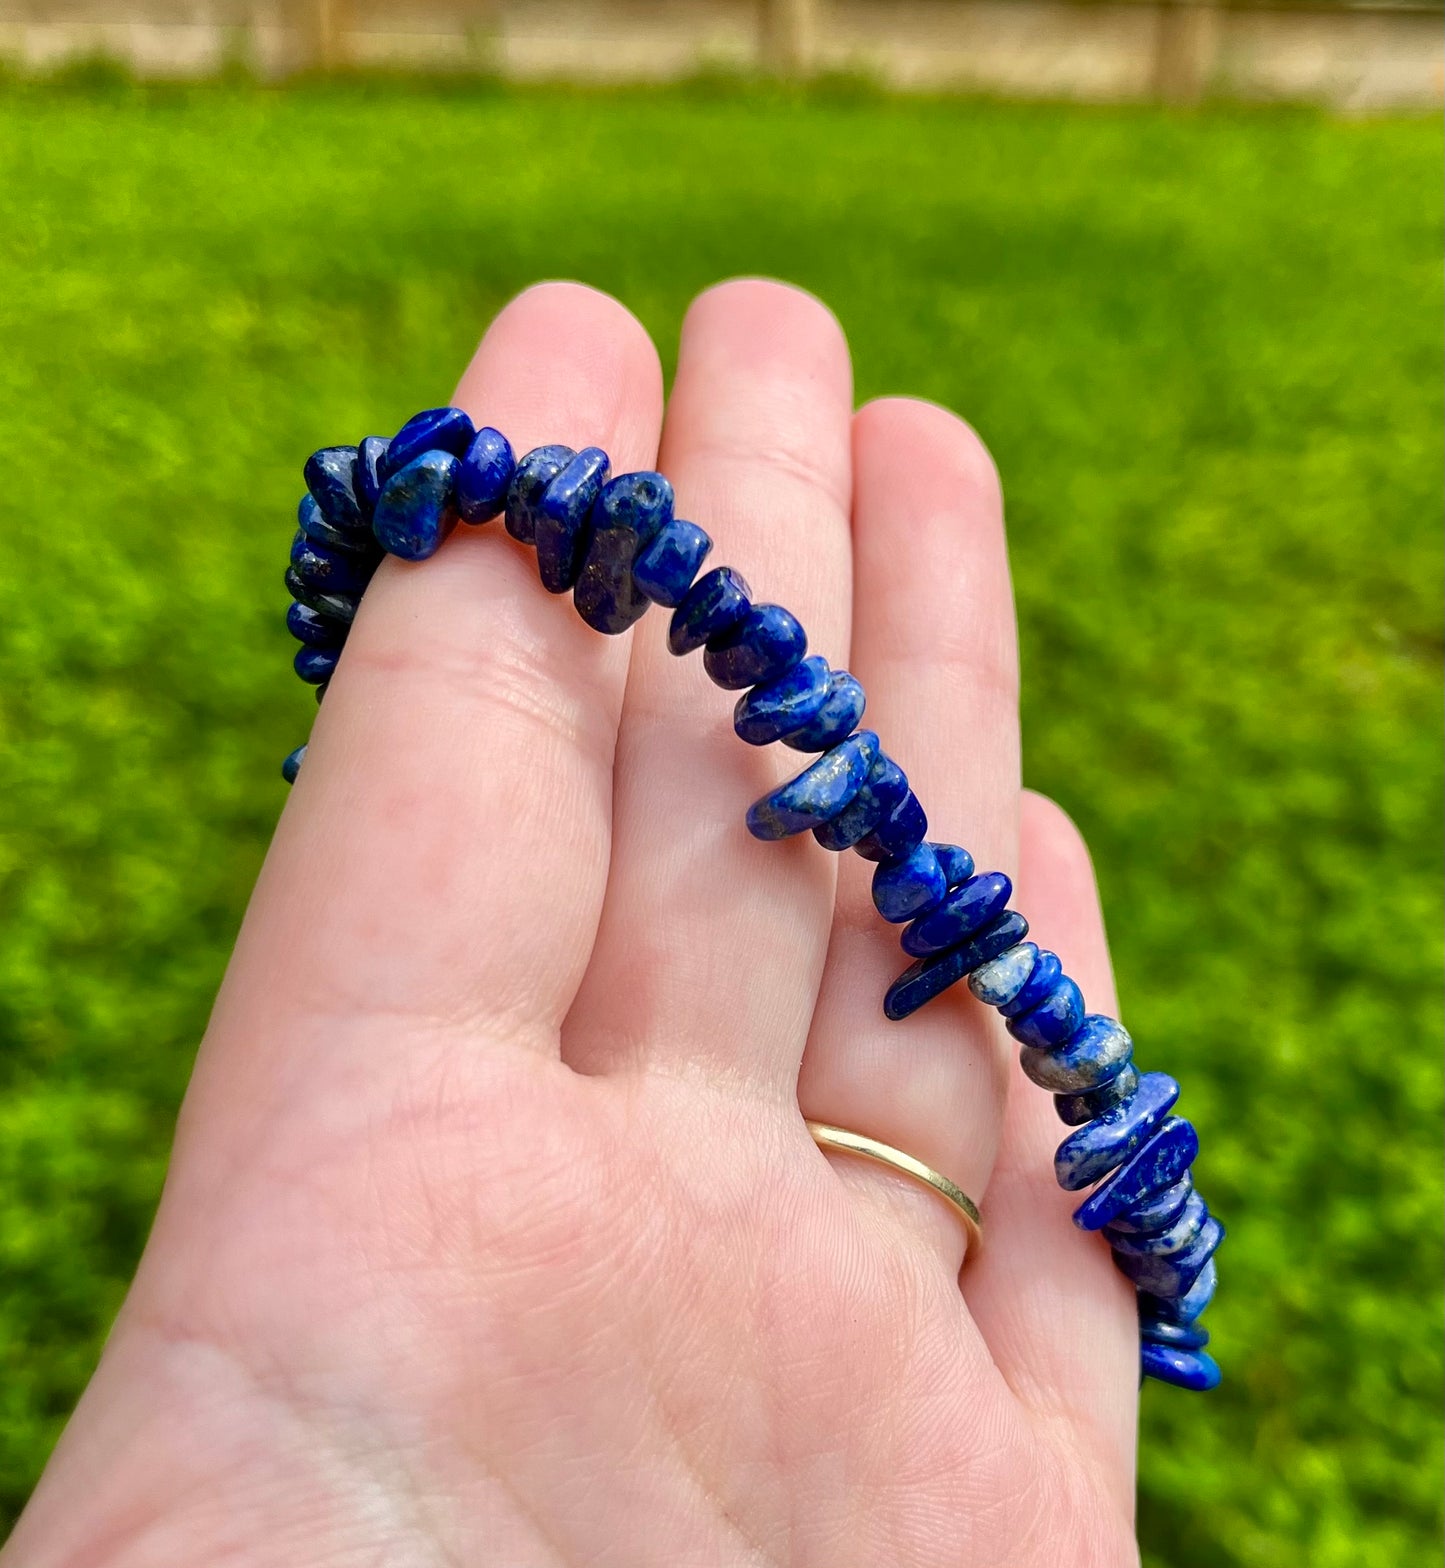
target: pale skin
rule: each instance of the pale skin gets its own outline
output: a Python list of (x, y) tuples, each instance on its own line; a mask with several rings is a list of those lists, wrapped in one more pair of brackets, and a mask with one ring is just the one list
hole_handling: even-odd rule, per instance
[[(731, 732), (732, 697), (665, 648), (666, 611), (618, 638), (598, 636), (540, 587), (531, 554), (495, 524), (460, 530), (429, 563), (386, 562), (369, 591), (261, 874), (198, 1058), (155, 1228), (100, 1365), (0, 1563), (5, 1568), (455, 1568), (712, 1568), (1126, 1568), (1131, 1563), (1138, 1349), (1132, 1292), (1097, 1239), (1077, 1232), (1050, 1165), (1063, 1130), (1046, 1095), (1023, 1078), (1000, 1020), (958, 987), (901, 1025), (884, 1020), (880, 997), (906, 961), (870, 902), (870, 864), (802, 840), (760, 844), (742, 826), (748, 802), (807, 761), (799, 752), (746, 746)], [(740, 280), (705, 292), (687, 314), (670, 403), (649, 337), (622, 305), (574, 284), (529, 289), (491, 323), (454, 399), (524, 449), (546, 442), (604, 446), (618, 471), (657, 466), (756, 594), (800, 615), (815, 650), (863, 680), (871, 725), (907, 770), (940, 837), (1011, 873), (1037, 940), (1060, 951), (1095, 1011), (1115, 1011), (1109, 961), (1089, 856), (1061, 808), (1020, 788), (1014, 617), (998, 479), (978, 436), (942, 408), (895, 398), (854, 410), (847, 343), (823, 305), (784, 285)], [(940, 1197), (885, 1169), (814, 1146), (804, 1116), (871, 1133), (948, 1174), (982, 1205), (985, 1241), (965, 1259), (965, 1229)]]

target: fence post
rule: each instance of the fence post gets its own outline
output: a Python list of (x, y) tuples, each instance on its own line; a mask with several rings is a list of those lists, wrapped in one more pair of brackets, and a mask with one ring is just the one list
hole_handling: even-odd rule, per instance
[(804, 78), (812, 73), (817, 51), (818, 0), (759, 0), (759, 59), (763, 69), (772, 74), (790, 78)]
[(1208, 0), (1162, 0), (1156, 10), (1156, 25), (1152, 71), (1152, 89), (1155, 96), (1167, 102), (1186, 104), (1196, 103), (1203, 97), (1212, 77), (1217, 56), (1219, 12)]
[(305, 65), (324, 72), (334, 71), (347, 63), (345, 38), (350, 18), (348, 0), (298, 0), (295, 9)]

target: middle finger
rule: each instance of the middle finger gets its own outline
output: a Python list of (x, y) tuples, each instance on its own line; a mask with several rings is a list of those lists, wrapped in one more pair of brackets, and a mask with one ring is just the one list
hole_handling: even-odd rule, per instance
[[(734, 696), (709, 684), (700, 652), (674, 658), (665, 642), (669, 611), (654, 611), (637, 629), (616, 755), (612, 864), (601, 926), (589, 969), (564, 1037), (564, 1057), (582, 1072), (649, 1065), (667, 1071), (695, 1063), (728, 1078), (764, 1079), (791, 1095), (825, 957), (835, 882), (834, 860), (806, 843), (759, 843), (744, 828), (750, 802), (814, 759), (793, 749), (748, 746), (732, 731)], [(726, 564), (741, 570), (759, 602), (781, 603), (797, 615), (809, 633), (810, 650), (841, 666), (848, 653), (850, 598), (851, 372), (846, 343), (833, 316), (811, 296), (779, 284), (744, 279), (713, 288), (693, 303), (683, 328), (675, 385), (665, 421), (660, 463), (676, 489), (677, 511), (707, 528), (716, 545), (703, 570)]]

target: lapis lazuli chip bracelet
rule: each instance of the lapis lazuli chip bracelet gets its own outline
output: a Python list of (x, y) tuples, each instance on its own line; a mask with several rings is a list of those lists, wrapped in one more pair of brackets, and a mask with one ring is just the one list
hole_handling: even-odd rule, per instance
[[(1205, 1391), (1221, 1380), (1199, 1320), (1216, 1287), (1214, 1255), (1225, 1233), (1191, 1183), (1198, 1138), (1190, 1122), (1172, 1113), (1180, 1086), (1167, 1074), (1136, 1069), (1129, 1035), (1115, 1019), (1086, 1011), (1083, 995), (1056, 955), (1027, 940), (1028, 924), (1009, 904), (1013, 885), (1003, 872), (977, 872), (966, 849), (927, 840), (927, 818), (902, 769), (860, 723), (866, 698), (858, 679), (808, 651), (805, 628), (782, 606), (754, 602), (748, 583), (731, 567), (701, 570), (712, 544), (703, 529), (674, 515), (672, 486), (659, 472), (612, 475), (605, 452), (550, 444), (516, 458), (505, 436), (450, 407), (414, 415), (394, 437), (323, 449), (310, 456), (286, 581), (294, 599), (286, 623), (299, 644), (295, 672), (323, 695), (370, 577), (385, 553), (416, 561), (432, 556), (458, 524), (481, 525), (501, 515), (509, 534), (535, 549), (542, 583), (554, 594), (569, 592), (581, 617), (600, 633), (621, 634), (656, 603), (672, 610), (667, 643), (675, 656), (702, 650), (706, 672), (717, 685), (740, 693), (733, 720), (739, 738), (755, 746), (776, 742), (818, 758), (749, 808), (746, 827), (759, 839), (774, 840), (809, 831), (827, 850), (851, 850), (875, 863), (872, 897), (882, 919), (902, 926), (901, 946), (912, 961), (885, 993), (884, 1013), (899, 1021), (965, 978), (973, 995), (1005, 1016), (1027, 1076), (1054, 1094), (1058, 1115), (1071, 1128), (1054, 1157), (1057, 1180), (1068, 1191), (1092, 1188), (1073, 1215), (1078, 1227), (1104, 1233), (1117, 1265), (1138, 1290), (1142, 1376)], [(285, 758), (283, 775), (294, 782), (306, 754), (304, 745)]]

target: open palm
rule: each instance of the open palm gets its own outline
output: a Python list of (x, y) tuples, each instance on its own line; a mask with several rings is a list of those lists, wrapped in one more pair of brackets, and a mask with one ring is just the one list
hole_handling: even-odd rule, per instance
[[(742, 745), (698, 658), (672, 658), (658, 612), (618, 639), (596, 635), (541, 589), (531, 555), (495, 526), (460, 530), (431, 563), (386, 562), (368, 593), (259, 883), (202, 1049), (153, 1237), (96, 1376), (3, 1558), (4, 1567), (220, 1565), (914, 1565), (1122, 1567), (1131, 1561), (1137, 1350), (1133, 1292), (1098, 1241), (1075, 1232), (1049, 1165), (1061, 1124), (1016, 1068), (999, 1020), (958, 988), (901, 1025), (884, 1021), (880, 996), (906, 960), (870, 905), (867, 864), (802, 841), (762, 845), (744, 830), (744, 809), (801, 757)], [(658, 357), (637, 321), (606, 297), (569, 284), (531, 289), (497, 317), (455, 399), (522, 449), (551, 440), (607, 448), (617, 470), (660, 466), (727, 562), (808, 626), (813, 648), (864, 681), (869, 718), (933, 812), (932, 832), (1013, 873), (1039, 940), (1059, 949), (1097, 1007), (1110, 1005), (1108, 961), (1087, 853), (1059, 809), (1020, 790), (1013, 616), (997, 478), (967, 426), (934, 406), (892, 399), (853, 412), (847, 347), (833, 318), (802, 293), (746, 281), (709, 291), (690, 310), (665, 421)], [(986, 1241), (966, 1259), (959, 1220), (936, 1196), (874, 1165), (818, 1152), (804, 1115), (881, 1137), (947, 1173), (984, 1204)]]

